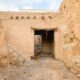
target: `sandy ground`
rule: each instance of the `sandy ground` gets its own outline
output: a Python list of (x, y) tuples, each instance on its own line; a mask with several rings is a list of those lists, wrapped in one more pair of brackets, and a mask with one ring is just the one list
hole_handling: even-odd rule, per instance
[(22, 62), (22, 65), (18, 66), (12, 65), (11, 64), (6, 67), (4, 67), (0, 68), (0, 80), (80, 80), (80, 79), (79, 79), (67, 69), (63, 63), (64, 62), (61, 62), (57, 60), (51, 59), (53, 58), (43, 57), (45, 58), (41, 58), (36, 60), (25, 60), (23, 64)]

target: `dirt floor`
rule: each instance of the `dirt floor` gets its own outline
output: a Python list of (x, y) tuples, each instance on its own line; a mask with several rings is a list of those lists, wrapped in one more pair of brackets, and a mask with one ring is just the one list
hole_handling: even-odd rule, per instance
[(0, 80), (80, 80), (80, 79), (79, 79), (67, 69), (63, 63), (64, 62), (57, 61), (59, 60), (54, 60), (53, 58), (43, 57), (41, 58), (40, 58), (36, 60), (26, 60), (20, 63), (22, 63), (22, 64), (18, 66), (11, 64), (7, 65), (9, 66), (4, 67), (0, 67)]

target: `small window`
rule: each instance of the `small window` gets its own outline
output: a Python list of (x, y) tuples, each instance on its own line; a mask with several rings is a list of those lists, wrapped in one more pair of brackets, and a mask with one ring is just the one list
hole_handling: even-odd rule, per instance
[(45, 19), (44, 15), (43, 17), (42, 15), (41, 19)]
[(13, 19), (12, 15), (10, 19)]
[(24, 19), (23, 15), (21, 18), (22, 19)]
[(17, 17), (16, 15), (16, 19), (19, 19), (18, 15)]
[(36, 19), (36, 16), (32, 17), (35, 19)]
[(49, 16), (49, 19), (52, 19), (52, 16)]
[(28, 19), (30, 19), (29, 15), (27, 18)]

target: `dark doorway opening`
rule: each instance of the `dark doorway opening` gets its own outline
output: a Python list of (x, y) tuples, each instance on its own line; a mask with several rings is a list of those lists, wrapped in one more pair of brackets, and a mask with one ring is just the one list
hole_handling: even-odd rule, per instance
[(34, 30), (34, 56), (43, 57), (43, 56), (46, 57), (51, 57), (55, 55), (53, 55), (54, 51), (54, 30)]

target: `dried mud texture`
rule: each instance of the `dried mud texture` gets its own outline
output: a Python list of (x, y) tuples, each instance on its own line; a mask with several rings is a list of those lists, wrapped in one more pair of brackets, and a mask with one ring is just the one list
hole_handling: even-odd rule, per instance
[(80, 80), (76, 77), (75, 76), (75, 75), (70, 72), (65, 66), (66, 65), (62, 64), (64, 63), (57, 60), (53, 60), (55, 59), (44, 57), (46, 58), (41, 58), (37, 60), (25, 60), (24, 64), (22, 61), (21, 64), (23, 64), (19, 66), (11, 65), (11, 64), (3, 68), (0, 68), (0, 80)]
[(71, 57), (65, 61), (65, 65), (66, 64), (68, 69), (78, 77), (80, 78), (80, 56), (73, 56)]
[(55, 60), (51, 57), (45, 56), (47, 57), (39, 57), (39, 59), (35, 60), (28, 60), (23, 58), (21, 54), (20, 56), (20, 52), (19, 52), (15, 49), (13, 47), (12, 48), (10, 44), (6, 44), (0, 48), (1, 49), (0, 52), (1, 50), (0, 55), (0, 80), (79, 80), (78, 78), (67, 69), (63, 63), (57, 60)]
[(70, 26), (68, 34), (64, 35), (64, 60), (65, 64), (70, 70), (71, 71), (77, 76), (80, 78), (80, 42), (79, 38), (77, 38), (74, 32), (75, 31), (73, 26), (72, 29)]
[(40, 57), (36, 60), (34, 60), (24, 59), (17, 50), (12, 48), (8, 43), (5, 48), (4, 46), (4, 50), (6, 50), (6, 47), (8, 51), (6, 52), (8, 53), (4, 53), (0, 54), (0, 80), (79, 80), (78, 78), (67, 69), (63, 63), (64, 62), (57, 61), (59, 60), (54, 60), (53, 58), (49, 57), (45, 56), (47, 57)]
[[(5, 67), (9, 65), (12, 65), (15, 66), (13, 65), (18, 66), (23, 65), (21, 63), (25, 61), (25, 59), (19, 54), (21, 53), (19, 53), (14, 49), (7, 45), (4, 47), (2, 47), (1, 51), (3, 52), (0, 52), (0, 67)], [(7, 52), (6, 50), (7, 48)], [(2, 49), (3, 49), (3, 50), (2, 51)], [(6, 52), (5, 53), (5, 51), (6, 51)]]
[(76, 39), (76, 43), (74, 47), (68, 52), (67, 53), (71, 55), (66, 55), (69, 57), (65, 57), (65, 60), (64, 61), (67, 66), (70, 70), (71, 71), (77, 76), (80, 78), (80, 43), (79, 39)]

